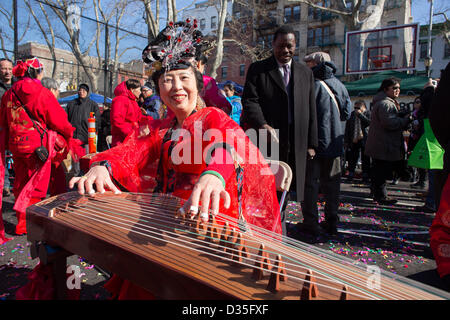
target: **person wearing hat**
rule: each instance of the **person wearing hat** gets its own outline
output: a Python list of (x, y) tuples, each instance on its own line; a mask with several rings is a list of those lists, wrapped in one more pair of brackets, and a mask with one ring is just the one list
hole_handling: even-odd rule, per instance
[(90, 113), (93, 112), (96, 120), (96, 132), (98, 135), (98, 130), (100, 127), (101, 122), (100, 111), (98, 106), (96, 102), (92, 101), (89, 97), (89, 93), (90, 89), (87, 84), (81, 83), (78, 88), (78, 98), (75, 99), (68, 103), (66, 110), (68, 115), (69, 122), (75, 127), (74, 138), (81, 140), (85, 149), (86, 147), (86, 152), (88, 152), (87, 148), (88, 146), (88, 118), (90, 117)]
[(304, 57), (304, 61), (308, 67), (312, 68), (322, 63), (331, 61), (330, 55), (328, 53), (324, 52), (314, 52)]
[(160, 115), (159, 113), (161, 102), (160, 97), (155, 94), (154, 93), (153, 86), (150, 82), (146, 82), (141, 88), (141, 93), (144, 99), (143, 106), (143, 108), (146, 110), (146, 114), (150, 116), (154, 119), (160, 119)]
[[(79, 146), (81, 142), (72, 138), (74, 129), (68, 120), (66, 114), (57, 101), (53, 93), (42, 85), (41, 81), (44, 74), (44, 67), (37, 57), (26, 56), (17, 62), (12, 72), (17, 81), (3, 95), (0, 110), (0, 157), (3, 157), (6, 147), (12, 154), (14, 163), (15, 175), (13, 192), (15, 200), (13, 208), (16, 212), (17, 220), (15, 231), (17, 235), (27, 234), (26, 221), (26, 207), (45, 199), (50, 186), (50, 193), (54, 195), (60, 192), (64, 192), (65, 182), (65, 176), (61, 184), (53, 179), (55, 171), (70, 150), (72, 157), (77, 159), (83, 154)], [(10, 239), (5, 236), (2, 218), (0, 216), (0, 245)], [(3, 177), (5, 168), (3, 161), (0, 161), (0, 177)], [(51, 184), (54, 182), (63, 187), (54, 189)], [(45, 152), (36, 152), (36, 150), (45, 150), (49, 153), (45, 158)], [(0, 210), (1, 210), (2, 197), (0, 193)], [(4, 181), (0, 181), (1, 189)]]

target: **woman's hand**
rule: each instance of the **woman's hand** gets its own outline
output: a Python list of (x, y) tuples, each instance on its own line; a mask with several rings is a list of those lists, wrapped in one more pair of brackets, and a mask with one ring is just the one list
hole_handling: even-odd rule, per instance
[(91, 195), (96, 193), (93, 187), (95, 183), (97, 192), (103, 194), (107, 188), (117, 194), (121, 193), (119, 189), (114, 185), (111, 179), (108, 171), (106, 167), (98, 165), (100, 166), (95, 166), (90, 169), (87, 174), (81, 177), (75, 177), (70, 180), (69, 184), (69, 188), (72, 189), (76, 183), (78, 186), (78, 191), (82, 196), (85, 192)]
[[(209, 217), (210, 207), (212, 215), (217, 215), (219, 209), (220, 199), (224, 199), (224, 207), (228, 209), (231, 203), (231, 199), (229, 193), (224, 188), (221, 180), (213, 174), (204, 174), (194, 186), (193, 191), (189, 199), (185, 203), (182, 209), (190, 215), (190, 218), (194, 218), (200, 211), (200, 217), (202, 221), (207, 222)], [(201, 200), (201, 206), (199, 210), (199, 204)]]

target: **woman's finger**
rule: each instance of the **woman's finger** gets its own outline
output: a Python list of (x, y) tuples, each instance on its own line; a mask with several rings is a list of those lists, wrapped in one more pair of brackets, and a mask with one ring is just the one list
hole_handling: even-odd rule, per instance
[(228, 209), (230, 207), (231, 203), (231, 198), (229, 194), (226, 190), (222, 190), (220, 193), (220, 199), (221, 197), (224, 201), (224, 208)]
[(201, 194), (201, 200), (200, 217), (204, 222), (208, 221), (209, 211), (210, 201), (211, 193), (214, 191), (210, 188), (205, 188)]
[(202, 189), (199, 184), (196, 184), (193, 189), (193, 191), (190, 197), (186, 203), (185, 204), (185, 208), (186, 212), (190, 213), (190, 215), (191, 219), (196, 216), (199, 210), (199, 206), (200, 198), (202, 191)]
[(121, 194), (121, 192), (115, 185), (112, 181), (110, 177), (108, 177), (105, 182), (106, 187), (113, 192), (115, 193), (113, 194)]
[(220, 191), (213, 191), (211, 195), (211, 212), (213, 216), (217, 215), (219, 213), (220, 201), (221, 197), (220, 195)]

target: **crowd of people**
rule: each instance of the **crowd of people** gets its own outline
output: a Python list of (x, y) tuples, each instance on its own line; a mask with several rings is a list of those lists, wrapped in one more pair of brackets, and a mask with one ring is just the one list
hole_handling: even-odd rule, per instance
[[(448, 190), (448, 110), (443, 105), (443, 96), (448, 95), (442, 87), (450, 77), (448, 65), (437, 86), (431, 80), (414, 103), (414, 110), (402, 110), (398, 100), (402, 82), (395, 78), (384, 79), (370, 104), (362, 100), (352, 103), (344, 85), (336, 76), (336, 67), (328, 53), (315, 52), (304, 57), (302, 63), (295, 61), (296, 42), (294, 29), (284, 25), (275, 32), (272, 43), (273, 53), (269, 58), (252, 63), (248, 68), (242, 97), (231, 83), (220, 90), (215, 80), (204, 73), (208, 59), (201, 33), (186, 22), (167, 26), (143, 51), (143, 61), (152, 66), (153, 73), (144, 84), (134, 78), (124, 81), (115, 88), (113, 101), (100, 112), (97, 104), (89, 99), (89, 85), (79, 84), (78, 97), (67, 106), (67, 113), (57, 103), (57, 85), (52, 79), (43, 79), (43, 66), (36, 57), (25, 57), (14, 66), (10, 60), (0, 60), (0, 92), (3, 96), (0, 111), (0, 131), (3, 149), (0, 176), (5, 176), (3, 196), (8, 196), (11, 188), (7, 183), (4, 153), (7, 148), (12, 154), (16, 171), (13, 190), (18, 221), (16, 234), (26, 234), (25, 208), (46, 197), (48, 189), (52, 195), (75, 188), (80, 194), (110, 191), (153, 192), (169, 193), (186, 200), (181, 212), (207, 222), (210, 213), (220, 212), (277, 233), (285, 232), (278, 202), (274, 176), (262, 173), (269, 166), (263, 158), (278, 155), (277, 159), (288, 163), (294, 173), (289, 199), (301, 203), (303, 219), (289, 235), (295, 238), (305, 234), (316, 236), (323, 232), (331, 236), (337, 234), (340, 188), (343, 175), (351, 182), (358, 177), (357, 166), (360, 161), (362, 182), (370, 185), (371, 196), (376, 203), (387, 205), (395, 204), (396, 200), (388, 196), (386, 185), (389, 180), (411, 179), (411, 188), (425, 188), (428, 178), (428, 199), (420, 210), (432, 212), (449, 205)], [(426, 130), (428, 118), (439, 143), (446, 152), (444, 164), (441, 169), (408, 167), (407, 161)], [(440, 265), (440, 275), (444, 278), (450, 276), (450, 259), (441, 248), (443, 244), (450, 246), (449, 217), (435, 223), (432, 235)], [(114, 275), (106, 286), (116, 298), (153, 298), (152, 294)], [(81, 170), (77, 160), (88, 152), (88, 117), (95, 115), (99, 152), (93, 156), (86, 171)], [(213, 128), (221, 133), (214, 141), (202, 141), (196, 150), (196, 141), (178, 137), (188, 134), (194, 136), (199, 122), (202, 138)], [(77, 171), (67, 186), (61, 172), (61, 163), (69, 154)], [(325, 198), (325, 220), (319, 224), (317, 203), (320, 189)], [(266, 135), (259, 136), (254, 144), (244, 130), (265, 130)], [(182, 143), (194, 151), (187, 157), (174, 153)], [(257, 148), (262, 145), (271, 146), (265, 155)], [(197, 161), (196, 153), (209, 154), (208, 158)], [(0, 243), (7, 240), (0, 224)], [(48, 156), (41, 159), (40, 147), (45, 147)], [(247, 159), (250, 151), (257, 159)], [(176, 50), (183, 45), (190, 50)], [(168, 41), (176, 36), (180, 42)], [(442, 218), (439, 210), (435, 219)], [(255, 216), (250, 209), (259, 211)]]

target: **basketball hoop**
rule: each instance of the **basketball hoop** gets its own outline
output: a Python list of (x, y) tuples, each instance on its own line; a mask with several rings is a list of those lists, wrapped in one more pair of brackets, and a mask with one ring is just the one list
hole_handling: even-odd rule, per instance
[(390, 60), (387, 55), (376, 55), (371, 58), (371, 60), (375, 68), (381, 68), (383, 67), (383, 63), (389, 62)]

